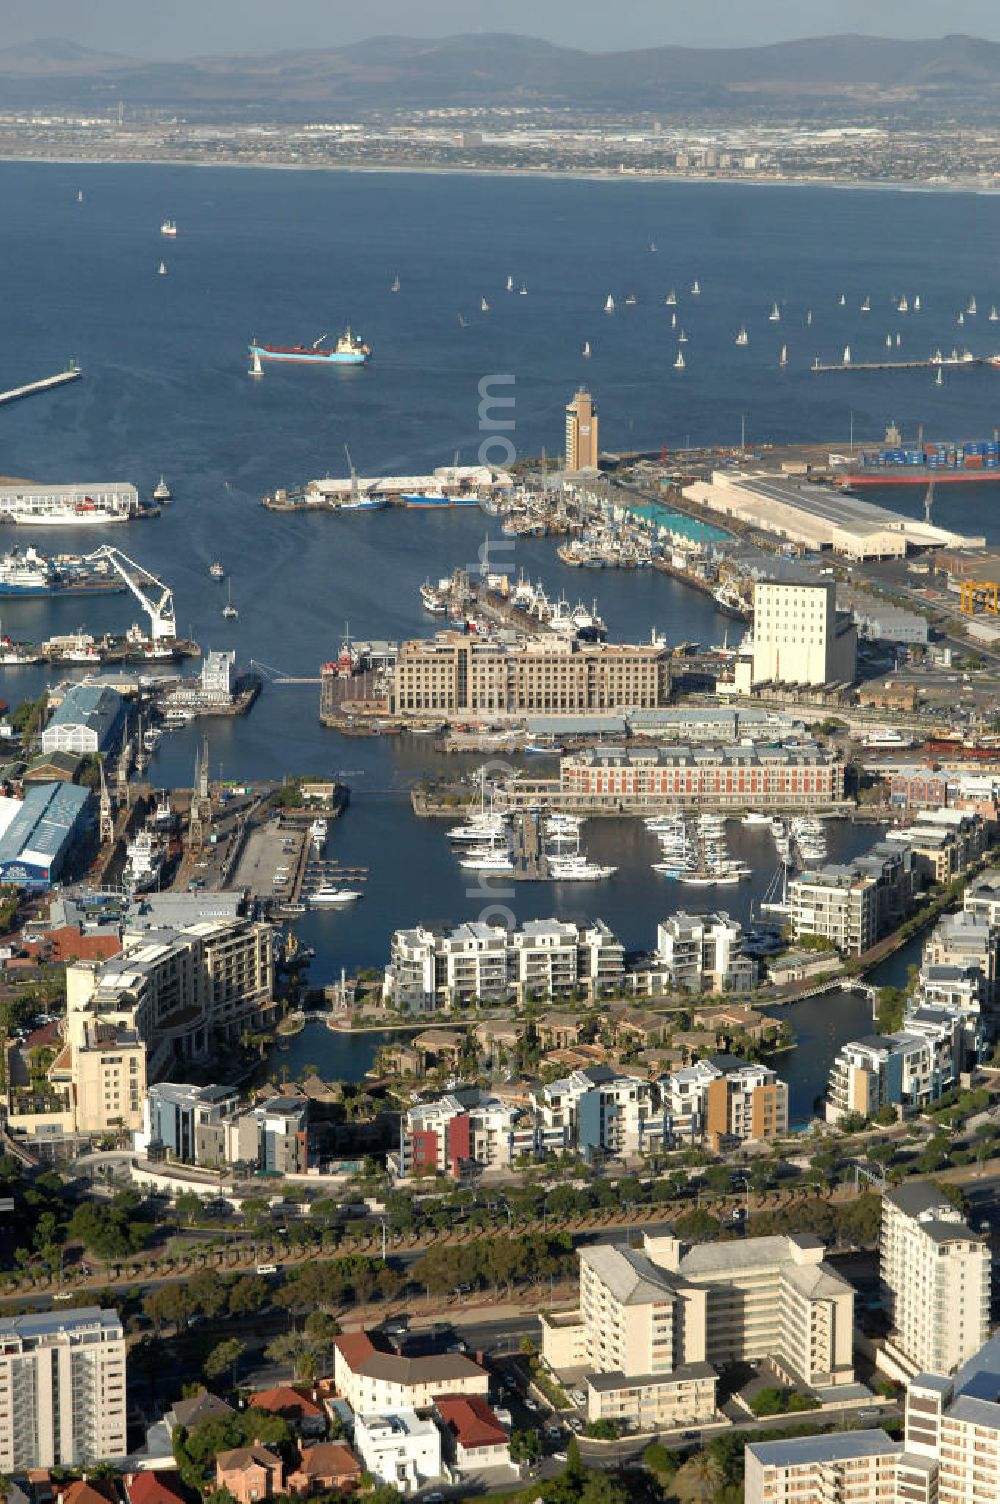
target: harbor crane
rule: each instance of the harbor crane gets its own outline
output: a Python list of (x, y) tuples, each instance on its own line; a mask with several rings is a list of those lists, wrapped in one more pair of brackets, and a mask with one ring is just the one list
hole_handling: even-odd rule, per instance
[[(94, 552), (86, 556), (87, 563), (107, 562), (123, 580), (150, 618), (150, 639), (155, 643), (176, 640), (176, 624), (172, 591), (147, 569), (111, 545), (103, 545)], [(155, 599), (155, 592), (159, 592), (159, 600)]]
[(350, 474), (351, 484), (351, 497), (352, 503), (356, 504), (359, 498), (359, 487), (358, 474), (353, 462), (349, 446), (345, 443), (344, 447)]

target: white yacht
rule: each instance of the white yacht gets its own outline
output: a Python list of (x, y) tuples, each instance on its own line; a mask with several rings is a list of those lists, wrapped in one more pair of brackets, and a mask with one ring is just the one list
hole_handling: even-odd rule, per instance
[(362, 896), (359, 891), (346, 888), (337, 888), (329, 886), (322, 886), (309, 895), (307, 902), (310, 908), (335, 907), (344, 907), (356, 901)]
[(604, 311), (609, 314), (614, 313), (615, 311), (615, 300), (612, 294), (609, 292), (604, 307)]
[(780, 321), (781, 314), (777, 302), (773, 302), (769, 316), (769, 321), (776, 322)]
[(610, 878), (617, 869), (613, 866), (602, 865), (590, 862), (585, 856), (578, 853), (564, 856), (553, 856), (549, 858), (549, 874), (553, 881), (595, 881)]
[(489, 303), (486, 297), (484, 295), (481, 299), (481, 311), (486, 314), (489, 310)]
[(757, 811), (748, 811), (743, 817), (741, 824), (748, 827), (755, 826), (763, 826), (770, 827), (772, 823), (771, 816), (763, 812)]
[(514, 289), (514, 283), (512, 275), (508, 274), (506, 282), (506, 291), (509, 293), (513, 293)]
[(389, 290), (394, 294), (400, 293), (401, 285), (399, 275), (396, 274)]
[(782, 344), (779, 360), (779, 366), (783, 367), (787, 367), (787, 346)]
[(164, 261), (161, 259), (158, 266), (158, 275), (163, 276), (167, 275), (167, 269)]
[(675, 289), (671, 288), (665, 298), (665, 302), (667, 306), (675, 306), (677, 303), (677, 297)]
[(589, 341), (585, 341), (581, 354), (583, 358), (590, 358), (591, 354), (591, 347)]
[(851, 354), (850, 345), (844, 347), (843, 358), (843, 365), (848, 367), (851, 363)]
[(212, 578), (217, 581), (221, 581), (225, 576), (225, 571), (224, 567), (220, 561), (214, 561), (209, 567), (209, 573)]
[(675, 369), (681, 370), (685, 368), (686, 364), (683, 351), (679, 350), (673, 364)]
[(467, 823), (452, 827), (447, 833), (449, 841), (463, 843), (477, 843), (497, 841), (507, 838), (507, 823), (504, 816), (491, 813), (482, 813), (473, 816)]
[(472, 848), (466, 857), (459, 862), (462, 869), (489, 873), (493, 872), (507, 874), (513, 872), (513, 864), (505, 850), (493, 850), (485, 848)]
[(682, 328), (678, 336), (678, 343), (683, 344), (688, 342), (688, 337), (685, 332), (683, 328)]
[(867, 295), (862, 302), (860, 309), (861, 312), (867, 313), (871, 311), (871, 304), (870, 299)]
[(172, 501), (172, 493), (162, 473), (159, 479), (151, 494), (153, 500), (162, 504)]
[(745, 326), (742, 325), (735, 338), (736, 345), (742, 347), (749, 345), (749, 337), (748, 332)]
[(697, 279), (693, 283), (690, 290), (692, 296), (699, 296), (701, 292), (700, 284)]

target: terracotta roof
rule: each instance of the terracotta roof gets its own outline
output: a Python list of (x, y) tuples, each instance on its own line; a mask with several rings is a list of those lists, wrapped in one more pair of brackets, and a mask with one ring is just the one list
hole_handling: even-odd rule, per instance
[(480, 1447), (506, 1444), (508, 1436), (490, 1407), (481, 1396), (444, 1396), (435, 1399), (436, 1408), (446, 1426), (458, 1443), (465, 1447)]
[(115, 1498), (113, 1487), (108, 1484), (94, 1484), (88, 1481), (77, 1480), (62, 1490), (61, 1497), (64, 1504), (114, 1504)]
[(186, 1496), (177, 1488), (174, 1476), (163, 1472), (143, 1471), (125, 1476), (125, 1486), (129, 1504), (186, 1504)]
[(317, 1417), (322, 1417), (324, 1413), (321, 1405), (313, 1401), (306, 1392), (291, 1386), (279, 1386), (252, 1394), (248, 1402), (250, 1406), (281, 1416), (287, 1419), (292, 1417), (300, 1419)]
[(302, 1451), (300, 1462), (295, 1471), (313, 1478), (340, 1477), (351, 1475), (360, 1475), (361, 1465), (350, 1447), (341, 1442), (319, 1443)]
[(280, 1458), (259, 1443), (247, 1447), (239, 1448), (219, 1453), (216, 1458), (217, 1473), (243, 1472), (253, 1466), (261, 1466), (269, 1470), (280, 1470), (282, 1465)]
[(82, 960), (104, 960), (121, 951), (121, 944), (117, 936), (104, 934), (84, 935), (75, 926), (65, 926), (46, 932), (44, 939), (52, 946), (51, 959), (57, 963), (74, 958)]
[(335, 1346), (352, 1372), (363, 1376), (410, 1386), (432, 1383), (444, 1379), (482, 1377), (485, 1371), (464, 1355), (447, 1353), (435, 1356), (417, 1357), (405, 1357), (376, 1348), (367, 1332), (360, 1331), (343, 1335), (335, 1339)]
[(25, 1048), (29, 1049), (56, 1045), (61, 1043), (60, 1023), (57, 1019), (30, 1032), (23, 1043)]

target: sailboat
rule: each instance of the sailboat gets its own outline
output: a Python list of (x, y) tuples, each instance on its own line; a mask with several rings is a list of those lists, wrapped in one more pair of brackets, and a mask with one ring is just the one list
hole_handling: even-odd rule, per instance
[(783, 368), (787, 366), (787, 346), (783, 344), (780, 351), (779, 365)]
[(914, 311), (920, 311), (921, 303), (920, 296), (918, 293), (914, 298), (912, 307)]
[(484, 295), (481, 299), (481, 311), (486, 314), (489, 310), (489, 303), (486, 297)]
[(222, 609), (222, 616), (228, 620), (233, 620), (237, 619), (239, 614), (237, 608), (233, 606), (231, 599), (231, 581), (227, 580), (227, 603)]
[(965, 316), (963, 312), (959, 312), (957, 319), (957, 324), (960, 326), (964, 325), (965, 320)]
[(674, 368), (683, 370), (685, 367), (685, 360), (683, 350), (678, 350), (677, 356), (674, 362)]
[(996, 322), (1000, 316), (997, 311), (996, 305), (992, 305), (988, 317), (989, 321)]
[(807, 326), (810, 326), (812, 322), (812, 309), (807, 310), (806, 321)]
[(585, 341), (581, 354), (583, 358), (591, 358), (591, 347), (589, 341)]
[(742, 325), (735, 338), (735, 342), (737, 346), (747, 346), (749, 343), (749, 337), (748, 332), (745, 326)]
[(968, 300), (966, 312), (971, 316), (975, 316), (977, 312), (976, 298), (973, 294)]
[(701, 291), (699, 281), (696, 279), (693, 283), (690, 290), (692, 296), (700, 296)]
[(773, 302), (769, 316), (769, 320), (773, 322), (780, 321), (780, 311), (777, 302)]
[(675, 306), (677, 302), (677, 297), (676, 292), (672, 287), (666, 296), (665, 302), (667, 306)]
[(901, 345), (901, 335), (897, 332), (895, 336), (895, 345), (898, 349)]
[(512, 293), (514, 289), (514, 284), (512, 275), (508, 274), (506, 284), (506, 290), (508, 293)]
[(893, 341), (891, 333), (886, 335), (886, 347), (891, 349)]
[(682, 344), (688, 342), (688, 337), (683, 329), (679, 332), (678, 342)]
[(904, 293), (900, 298), (897, 305), (897, 311), (900, 313), (907, 313), (909, 310), (909, 306), (908, 299)]
[(671, 314), (671, 328), (676, 330), (677, 324), (677, 320), (676, 313)]
[(935, 385), (939, 387), (943, 386), (943, 376), (941, 367), (939, 364), (935, 378)]
[(871, 311), (870, 297), (866, 296), (861, 304), (860, 311), (867, 313)]
[(397, 273), (391, 285), (390, 291), (395, 294), (400, 292), (401, 285), (399, 276)]
[(839, 306), (844, 307), (846, 304), (846, 296), (842, 293), (839, 299)]
[(82, 190), (78, 190), (77, 199), (77, 203), (84, 203), (84, 194)]
[(655, 253), (657, 250), (657, 246), (655, 240), (650, 240), (648, 247), (648, 249), (651, 253)]
[(613, 295), (609, 292), (604, 307), (605, 313), (611, 314), (615, 312), (615, 301)]
[(844, 347), (843, 358), (843, 365), (848, 367), (851, 363), (851, 353), (849, 345)]
[(463, 314), (459, 313), (457, 316), (460, 327), (465, 328), (469, 327), (469, 321)]
[(167, 269), (163, 260), (160, 260), (158, 268), (158, 274), (162, 276), (167, 275)]
[(519, 289), (519, 295), (523, 297), (528, 295), (526, 284), (522, 283)]

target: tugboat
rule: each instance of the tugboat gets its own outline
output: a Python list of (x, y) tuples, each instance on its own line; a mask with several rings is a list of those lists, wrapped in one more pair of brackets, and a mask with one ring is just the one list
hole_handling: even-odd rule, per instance
[(151, 495), (153, 501), (163, 504), (169, 503), (173, 500), (171, 491), (169, 487), (166, 483), (162, 473), (158, 482), (152, 491)]
[(168, 238), (177, 238), (177, 226), (174, 220), (167, 218), (160, 224), (161, 235)]

